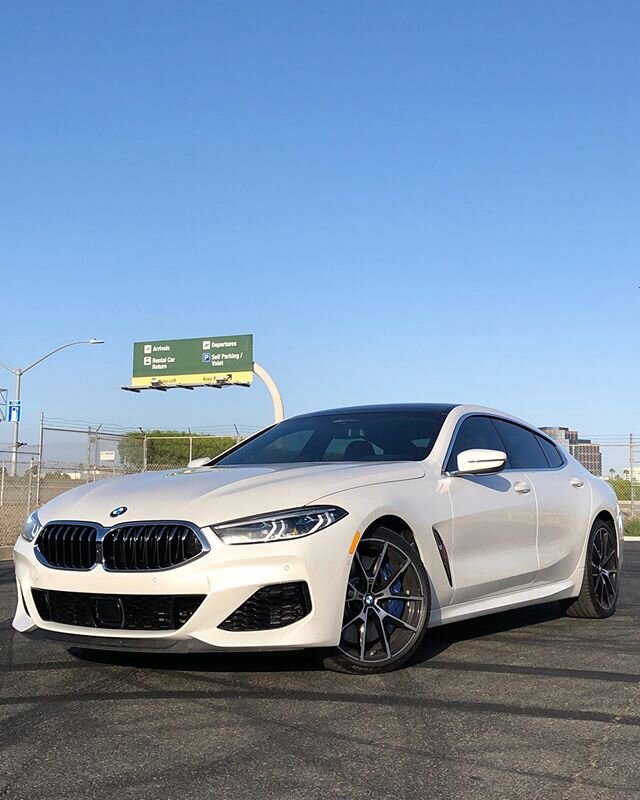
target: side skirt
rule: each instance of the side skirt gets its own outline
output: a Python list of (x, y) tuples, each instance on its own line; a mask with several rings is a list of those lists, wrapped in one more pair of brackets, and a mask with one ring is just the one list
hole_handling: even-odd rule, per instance
[(432, 627), (523, 607), (575, 597), (579, 591), (579, 583), (582, 579), (583, 570), (582, 565), (570, 578), (563, 581), (539, 585), (514, 592), (485, 598), (465, 603), (433, 609), (428, 626)]

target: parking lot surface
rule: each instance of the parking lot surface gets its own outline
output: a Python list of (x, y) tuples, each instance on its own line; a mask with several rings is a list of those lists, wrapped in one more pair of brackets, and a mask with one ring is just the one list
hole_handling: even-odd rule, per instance
[(0, 798), (30, 800), (73, 798), (177, 798), (278, 799), (350, 798), (528, 800), (532, 798), (597, 799), (640, 798), (640, 543), (627, 544), (619, 613), (607, 622), (562, 618), (556, 603), (432, 630), (425, 646), (407, 669), (377, 677), (350, 677), (322, 671), (308, 653), (240, 655), (140, 656), (69, 651), (59, 644), (28, 641), (11, 630), (15, 590), (11, 563), (0, 564)]

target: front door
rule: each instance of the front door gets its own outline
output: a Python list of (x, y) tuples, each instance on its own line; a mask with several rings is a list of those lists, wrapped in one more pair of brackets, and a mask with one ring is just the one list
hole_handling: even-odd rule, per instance
[[(495, 475), (479, 476), (449, 477), (447, 481), (450, 498), (453, 528), (451, 564), (454, 587), (453, 603), (457, 604), (514, 591), (531, 585), (538, 570), (537, 539), (537, 509), (535, 495), (529, 478), (524, 470), (513, 468), (509, 460), (505, 471)], [(473, 416), (464, 420), (457, 433), (446, 467), (448, 472), (457, 469), (457, 455), (465, 450), (479, 448), (505, 451), (509, 453), (491, 418), (487, 416)]]

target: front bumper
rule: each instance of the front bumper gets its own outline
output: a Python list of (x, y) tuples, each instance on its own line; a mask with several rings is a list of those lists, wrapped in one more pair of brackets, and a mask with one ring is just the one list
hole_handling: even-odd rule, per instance
[[(46, 566), (36, 558), (32, 544), (19, 538), (14, 551), (18, 601), (13, 627), (21, 633), (50, 638), (80, 647), (159, 652), (191, 652), (209, 650), (239, 651), (293, 649), (336, 646), (339, 641), (346, 588), (351, 559), (347, 551), (356, 531), (348, 516), (325, 530), (298, 540), (246, 545), (225, 545), (210, 530), (202, 529), (211, 546), (211, 551), (192, 561), (171, 569), (145, 572), (107, 572), (99, 565), (88, 571), (63, 570)], [(114, 595), (205, 595), (205, 600), (186, 623), (175, 631), (141, 631), (65, 625), (43, 619), (39, 614), (32, 593), (32, 589)], [(266, 586), (304, 581), (308, 587), (311, 612), (298, 621), (280, 628), (254, 631), (228, 631), (217, 627), (258, 590)]]

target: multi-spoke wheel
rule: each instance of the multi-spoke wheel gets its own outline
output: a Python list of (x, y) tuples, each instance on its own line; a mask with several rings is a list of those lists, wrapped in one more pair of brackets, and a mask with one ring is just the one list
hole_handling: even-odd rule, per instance
[(426, 631), (430, 607), (429, 581), (420, 557), (416, 550), (394, 531), (381, 527), (361, 541), (355, 554), (350, 573), (345, 602), (341, 638), (337, 652), (326, 659), (325, 665), (336, 670), (359, 673), (378, 673), (396, 668), (410, 657), (420, 644)]
[(615, 612), (619, 590), (619, 565), (618, 544), (615, 529), (609, 521), (597, 520), (592, 529), (589, 540), (583, 581), (579, 598), (565, 602), (566, 613), (570, 616), (585, 618), (608, 618)]

